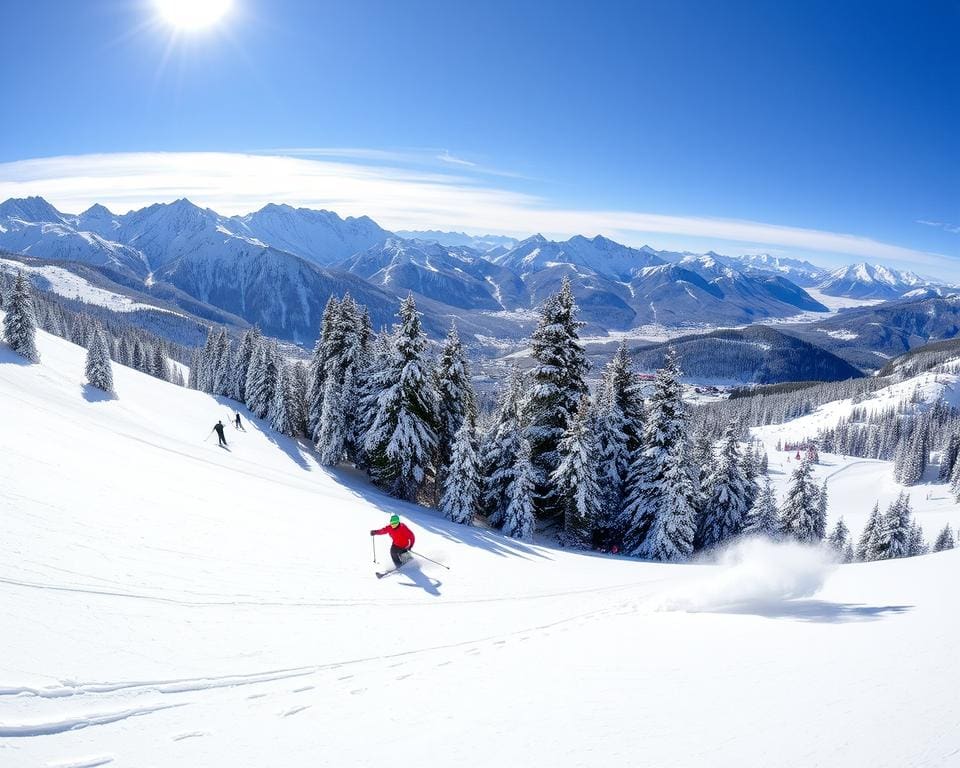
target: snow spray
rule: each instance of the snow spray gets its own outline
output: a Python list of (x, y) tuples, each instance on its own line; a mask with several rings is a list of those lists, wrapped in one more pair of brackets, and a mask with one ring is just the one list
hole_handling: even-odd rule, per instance
[(664, 595), (655, 607), (659, 611), (709, 612), (751, 605), (770, 605), (794, 599), (810, 597), (819, 591), (837, 563), (834, 553), (825, 546), (802, 545), (794, 542), (774, 542), (764, 538), (746, 538), (738, 541), (716, 553), (706, 563), (716, 563), (695, 579)]

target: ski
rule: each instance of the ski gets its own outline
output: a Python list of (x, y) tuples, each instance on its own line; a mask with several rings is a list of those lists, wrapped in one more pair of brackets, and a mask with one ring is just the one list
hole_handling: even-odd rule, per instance
[(382, 579), (384, 577), (394, 573), (401, 568), (394, 568), (383, 572), (375, 572), (375, 574), (378, 579)]

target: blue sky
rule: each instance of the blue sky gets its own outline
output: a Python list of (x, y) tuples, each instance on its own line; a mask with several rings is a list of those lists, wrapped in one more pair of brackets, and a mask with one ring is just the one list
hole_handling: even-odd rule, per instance
[(960, 2), (735, 2), (500, 2), (236, 0), (222, 23), (196, 33), (178, 33), (159, 19), (153, 0), (34, 1), (4, 4), (4, 44), (0, 49), (6, 110), (0, 137), (0, 197), (41, 193), (64, 210), (100, 201), (120, 210), (184, 195), (229, 214), (280, 201), (370, 215), (392, 228), (431, 227), (557, 236), (602, 233), (632, 244), (724, 251), (770, 251), (830, 264), (865, 259), (910, 266), (934, 275), (960, 261)]

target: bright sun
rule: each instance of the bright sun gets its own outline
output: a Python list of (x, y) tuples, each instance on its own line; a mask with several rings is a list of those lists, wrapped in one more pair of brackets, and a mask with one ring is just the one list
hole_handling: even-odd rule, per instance
[(232, 4), (232, 0), (152, 0), (160, 15), (167, 23), (181, 30), (195, 30), (215, 24), (228, 12)]

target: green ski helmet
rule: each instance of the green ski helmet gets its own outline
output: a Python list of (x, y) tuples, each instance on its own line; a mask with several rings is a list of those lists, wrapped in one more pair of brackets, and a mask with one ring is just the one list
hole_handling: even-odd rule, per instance
[(394, 527), (398, 526), (400, 523), (400, 517), (394, 513), (390, 518), (389, 524)]

